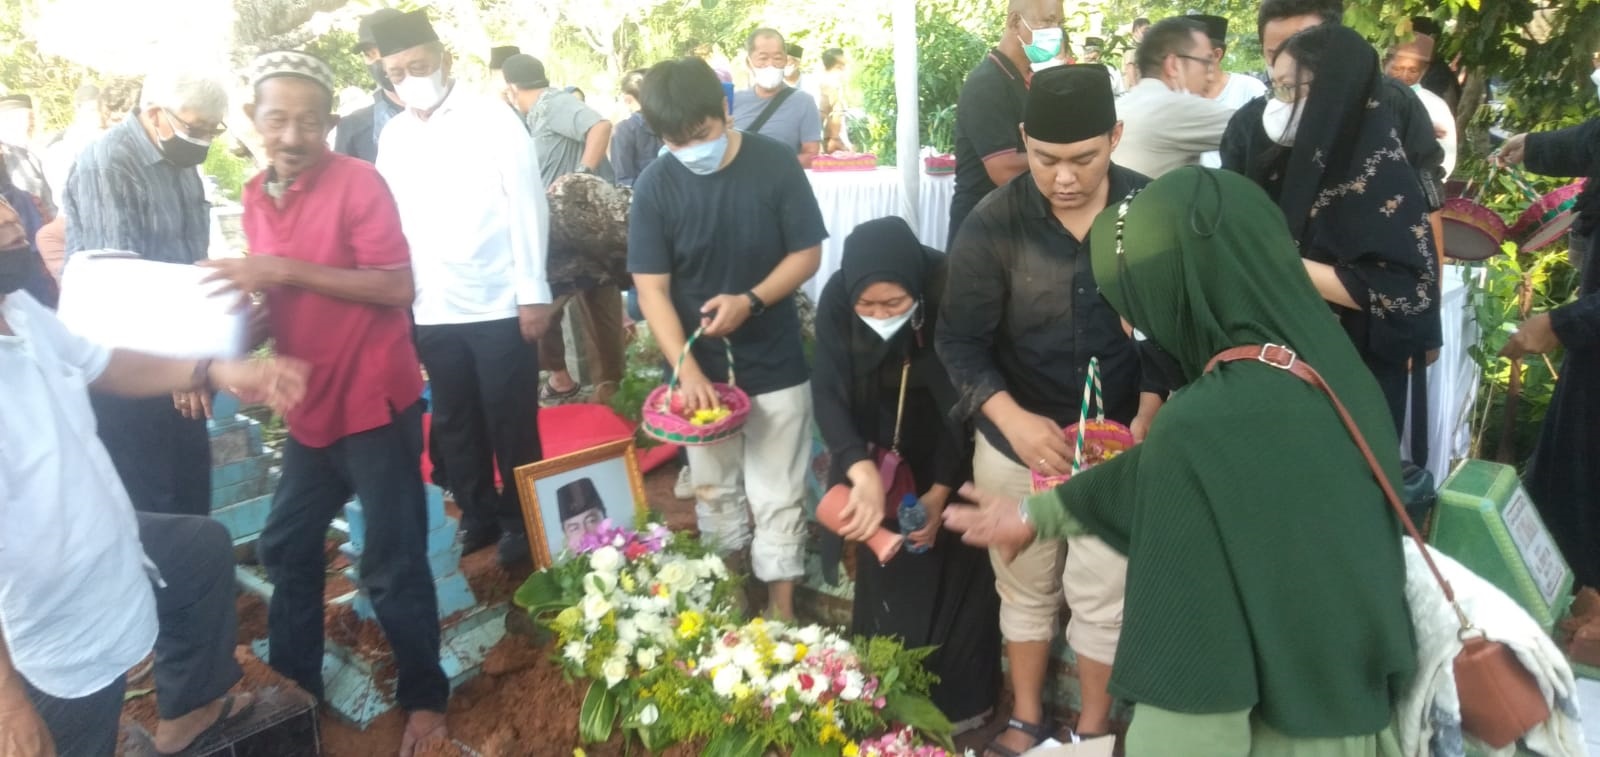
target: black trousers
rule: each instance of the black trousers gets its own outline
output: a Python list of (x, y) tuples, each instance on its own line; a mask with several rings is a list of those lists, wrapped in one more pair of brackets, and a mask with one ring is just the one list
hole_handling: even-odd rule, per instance
[(284, 446), (282, 477), (258, 545), (258, 555), (274, 586), (268, 613), (270, 666), (319, 699), (323, 698), (325, 539), (331, 521), (354, 493), (365, 509), (365, 544), (357, 568), (394, 657), (398, 674), (397, 700), (402, 709), (444, 712), (450, 686), (439, 662), (441, 634), (434, 586), (427, 555), (427, 505), (418, 462), (422, 453), (421, 401), (398, 413), (389, 425), (345, 437), (326, 448), (311, 448), (289, 437)]
[[(476, 534), (501, 529), (514, 533), (524, 532), (514, 468), (542, 458), (538, 426), (539, 365), (537, 347), (524, 341), (516, 318), (479, 323), (417, 326), (418, 354), (428, 370), (433, 396), (432, 435), (439, 445), (465, 531)], [(503, 487), (498, 491), (495, 484), (496, 465)]]
[[(234, 656), (237, 634), (232, 542), (225, 528), (211, 518), (138, 513), (139, 534), (146, 554), (157, 567), (165, 585), (154, 587), (159, 627), (153, 671), (161, 718), (174, 720), (222, 697), (243, 676)], [(101, 757), (115, 754), (126, 679), (120, 677), (109, 686), (89, 696), (69, 700), (52, 697), (28, 685), (27, 694), (46, 725), (61, 757)]]
[(174, 407), (170, 396), (144, 399), (131, 399), (91, 393), (91, 401), (96, 417), (99, 437), (105, 446), (136, 510), (141, 512), (206, 516), (211, 512), (211, 470), (210, 443), (205, 421), (184, 418)]

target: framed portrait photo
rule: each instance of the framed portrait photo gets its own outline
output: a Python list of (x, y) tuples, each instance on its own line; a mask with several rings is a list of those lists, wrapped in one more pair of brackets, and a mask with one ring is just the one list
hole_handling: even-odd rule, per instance
[(558, 457), (524, 465), (515, 469), (516, 484), (520, 495), (523, 516), (536, 570), (551, 567), (558, 556), (573, 549), (585, 535), (596, 530), (606, 520), (621, 528), (636, 528), (647, 517), (642, 475), (637, 462), (633, 438), (607, 443)]

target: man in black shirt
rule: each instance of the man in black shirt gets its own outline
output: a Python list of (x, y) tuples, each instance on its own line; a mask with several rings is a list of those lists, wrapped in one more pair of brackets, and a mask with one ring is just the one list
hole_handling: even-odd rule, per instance
[[(741, 434), (715, 445), (688, 448), (700, 532), (726, 555), (748, 549), (754, 576), (768, 584), (770, 615), (793, 619), (793, 582), (804, 575), (803, 485), (811, 447), (809, 374), (802, 347), (799, 317), (792, 295), (820, 266), (820, 244), (827, 236), (818, 204), (790, 146), (728, 128), (726, 99), (717, 76), (703, 60), (689, 58), (657, 64), (644, 79), (642, 113), (671, 153), (647, 166), (635, 183), (629, 230), (629, 264), (641, 308), (666, 359), (677, 364), (689, 333), (704, 329), (677, 372), (686, 412), (720, 405), (711, 384), (733, 378), (725, 343), (737, 368), (737, 385), (749, 395), (751, 410)], [(738, 497), (741, 471), (750, 506), (748, 514)]]
[(956, 183), (950, 213), (949, 238), (952, 244), (965, 218), (988, 193), (1029, 169), (1020, 130), (1033, 61), (1044, 65), (1060, 56), (1063, 0), (1010, 0), (1003, 36), (997, 47), (989, 52), (968, 77), (959, 96), (955, 131)]
[(404, 105), (394, 93), (393, 86), (383, 68), (377, 45), (372, 30), (375, 25), (403, 14), (394, 8), (381, 8), (361, 19), (358, 35), (359, 41), (357, 52), (361, 54), (377, 87), (373, 92), (374, 104), (360, 109), (342, 118), (335, 131), (335, 151), (371, 163), (376, 161), (379, 136), (390, 119), (404, 112)]
[[(1099, 294), (1084, 245), (1095, 216), (1149, 180), (1110, 161), (1121, 135), (1109, 79), (1102, 65), (1076, 65), (1037, 73), (1027, 99), (1024, 128), (1029, 171), (991, 193), (973, 210), (957, 236), (949, 256), (949, 287), (936, 338), (937, 349), (962, 397), (957, 411), (974, 417), (979, 433), (974, 456), (974, 481), (980, 490), (1021, 498), (1032, 493), (1030, 471), (1053, 477), (1070, 472), (1074, 451), (1062, 428), (1080, 419), (1080, 400), (1090, 358), (1099, 359), (1106, 417), (1124, 423), (1133, 422), (1140, 403), (1140, 363), (1135, 344), (1122, 329), (1120, 319)], [(1106, 732), (1111, 700), (1106, 689), (1120, 624), (1125, 558), (1091, 536), (1069, 540), (1064, 576), (1061, 544), (1037, 542), (1008, 563), (992, 552), (1015, 701), (1010, 729), (995, 746), (1022, 753), (1049, 734), (1043, 727), (1042, 689), (1063, 590), (1073, 615), (1066, 635), (1078, 658), (1082, 695), (1081, 733)]]

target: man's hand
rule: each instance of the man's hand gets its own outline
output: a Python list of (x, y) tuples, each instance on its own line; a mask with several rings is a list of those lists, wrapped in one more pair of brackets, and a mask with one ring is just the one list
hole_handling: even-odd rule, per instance
[(208, 390), (203, 389), (198, 391), (182, 391), (173, 393), (174, 405), (183, 417), (191, 420), (208, 419), (212, 418), (212, 393)]
[(555, 315), (558, 311), (557, 306), (553, 304), (537, 304), (518, 306), (519, 325), (522, 337), (526, 343), (533, 344), (537, 343), (550, 329)]
[(713, 298), (705, 303), (701, 310), (702, 316), (702, 326), (707, 337), (725, 337), (733, 333), (747, 321), (751, 312), (751, 303), (745, 294), (724, 294)]
[(42, 720), (26, 698), (19, 693), (16, 697), (0, 697), (0, 755), (7, 757), (54, 757), (56, 753), (50, 733)]
[(682, 398), (684, 410), (691, 413), (701, 409), (712, 409), (719, 406), (720, 402), (710, 380), (703, 373), (692, 355), (685, 357), (681, 366), (678, 370), (678, 391)]
[(885, 505), (885, 494), (882, 480), (872, 460), (857, 462), (850, 472), (851, 486), (848, 503), (841, 513), (844, 524), (838, 535), (850, 541), (865, 542), (879, 528), (884, 517)]
[(1500, 356), (1512, 359), (1518, 359), (1529, 354), (1547, 354), (1561, 345), (1559, 338), (1553, 330), (1549, 313), (1544, 313), (1532, 317), (1523, 322), (1512, 335), (1510, 339), (1500, 352)]
[(1165, 404), (1165, 400), (1158, 394), (1145, 392), (1140, 395), (1139, 411), (1130, 425), (1130, 431), (1136, 443), (1142, 443), (1147, 436), (1150, 428), (1157, 414)]
[(270, 359), (214, 362), (210, 368), (210, 379), (214, 385), (235, 395), (243, 402), (250, 404), (265, 404), (279, 414), (285, 414), (299, 404), (305, 396), (310, 366), (303, 361), (281, 357)]
[(227, 282), (227, 289), (248, 293), (261, 292), (271, 287), (286, 284), (289, 262), (280, 256), (256, 254), (243, 257), (200, 261), (197, 265), (213, 269), (212, 273), (203, 280), (207, 283), (217, 281)]
[(978, 507), (964, 506), (950, 506), (943, 513), (944, 525), (954, 531), (962, 534), (964, 542), (972, 546), (996, 548), (1005, 562), (1009, 563), (1019, 551), (1029, 545), (1036, 536), (1034, 527), (1021, 519), (1021, 503), (1018, 499), (993, 495), (977, 490), (969, 484), (960, 489), (960, 496), (965, 500), (978, 503)]
[(927, 513), (928, 519), (925, 527), (905, 536), (914, 545), (920, 547), (931, 547), (935, 544), (938, 532), (943, 526), (943, 513), (948, 502), (950, 491), (946, 486), (935, 486), (919, 498), (920, 503)]
[(1526, 156), (1526, 145), (1527, 133), (1511, 136), (1492, 157), (1495, 163), (1501, 168), (1508, 168), (1522, 164)]
[(1073, 453), (1062, 428), (1051, 419), (1019, 409), (1012, 415), (996, 423), (1022, 463), (1034, 471), (1047, 476), (1059, 476), (1070, 472)]

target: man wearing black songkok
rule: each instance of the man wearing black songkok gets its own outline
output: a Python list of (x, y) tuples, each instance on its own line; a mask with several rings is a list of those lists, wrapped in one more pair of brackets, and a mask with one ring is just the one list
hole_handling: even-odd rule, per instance
[[(1110, 83), (1102, 65), (1074, 65), (1045, 70), (1035, 74), (1027, 97), (1023, 127), (1030, 170), (986, 196), (961, 226), (949, 254), (949, 287), (936, 335), (936, 346), (960, 396), (956, 413), (972, 418), (979, 430), (974, 457), (974, 481), (979, 488), (1021, 498), (1031, 493), (1030, 471), (1051, 476), (1069, 473), (1074, 450), (1061, 429), (1079, 419), (1079, 402), (1091, 357), (1100, 361), (1106, 417), (1133, 425), (1140, 436), (1140, 362), (1136, 347), (1098, 291), (1089, 263), (1086, 239), (1095, 216), (1149, 180), (1110, 161), (1121, 134)], [(1068, 540), (1065, 558), (1061, 542), (1037, 542), (1009, 562), (992, 553), (1015, 703), (1010, 728), (992, 746), (995, 753), (1024, 752), (1051, 733), (1043, 721), (1042, 690), (1063, 593), (1073, 613), (1066, 637), (1077, 653), (1083, 703), (1078, 729), (1089, 734), (1106, 732), (1111, 699), (1106, 689), (1120, 624), (1125, 559), (1092, 536)]]

